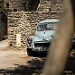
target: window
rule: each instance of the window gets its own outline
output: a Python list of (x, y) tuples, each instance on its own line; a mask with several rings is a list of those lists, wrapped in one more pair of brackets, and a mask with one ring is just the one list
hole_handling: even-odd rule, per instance
[(9, 8), (9, 3), (6, 3), (6, 8)]
[(14, 9), (14, 12), (17, 12), (17, 9)]

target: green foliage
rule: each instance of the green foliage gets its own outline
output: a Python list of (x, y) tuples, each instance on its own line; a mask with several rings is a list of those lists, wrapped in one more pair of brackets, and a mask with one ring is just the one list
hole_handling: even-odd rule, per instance
[(72, 51), (73, 52), (75, 52), (74, 48)]
[(49, 11), (51, 11), (51, 8), (49, 8)]
[(0, 25), (0, 40), (4, 39), (3, 38), (3, 31), (4, 29), (1, 23)]
[(0, 23), (0, 31), (3, 31), (4, 29), (2, 25)]
[(4, 7), (4, 3), (0, 3), (0, 8), (3, 8)]

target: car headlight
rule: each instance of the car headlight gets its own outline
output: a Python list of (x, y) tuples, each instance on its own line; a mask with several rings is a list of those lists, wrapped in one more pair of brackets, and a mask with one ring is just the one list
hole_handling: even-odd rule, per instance
[(28, 37), (27, 40), (27, 41), (30, 45), (32, 42), (32, 38)]

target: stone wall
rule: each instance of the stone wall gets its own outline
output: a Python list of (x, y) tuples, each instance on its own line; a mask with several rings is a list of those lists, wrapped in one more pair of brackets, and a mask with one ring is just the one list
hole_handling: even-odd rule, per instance
[[(26, 40), (29, 35), (33, 35), (33, 31), (36, 29), (37, 23), (43, 20), (48, 19), (55, 18), (59, 18), (59, 16), (62, 11), (63, 6), (62, 3), (63, 5), (63, 0), (3, 0), (4, 2), (4, 7), (6, 7), (2, 10), (0, 11), (2, 11), (6, 14), (8, 15), (8, 38), (10, 43), (10, 40), (13, 44), (14, 46), (16, 42), (16, 34), (19, 34), (17, 33), (21, 34), (21, 41), (22, 45), (25, 45), (26, 44)], [(44, 3), (41, 3), (41, 1), (44, 1)], [(8, 7), (9, 5), (9, 9)]]
[(40, 12), (42, 13), (38, 12), (25, 12), (26, 16), (26, 19), (27, 21), (30, 25), (32, 30), (35, 30), (37, 23), (43, 20), (50, 19), (54, 19), (59, 18), (59, 14), (55, 12)]
[(39, 11), (46, 12), (51, 11), (51, 1), (49, 0), (40, 0), (40, 2), (38, 6), (37, 11)]
[(10, 41), (14, 43), (13, 44), (15, 47), (16, 39), (16, 34), (19, 34), (17, 33), (21, 34), (21, 40), (22, 46), (26, 44), (26, 40), (29, 35), (33, 35), (33, 30), (35, 30), (38, 22), (42, 21), (42, 20), (54, 18), (52, 19), (57, 18), (59, 18), (59, 14), (55, 12), (41, 12), (43, 13), (37, 12), (26, 12), (22, 11), (20, 12), (10, 12), (8, 15), (8, 38), (10, 43)]
[[(14, 46), (16, 42), (16, 34), (18, 34), (18, 33), (21, 34), (21, 41), (23, 45), (25, 41), (25, 38), (26, 38), (26, 30), (28, 30), (29, 29), (29, 31), (28, 31), (29, 33), (32, 32), (30, 31), (31, 29), (29, 29), (29, 28), (32, 28), (29, 26), (29, 28), (28, 27), (26, 27), (27, 24), (26, 24), (27, 22), (26, 22), (26, 17), (23, 12), (12, 12), (8, 14), (8, 40), (9, 40), (9, 43), (11, 41), (13, 43)], [(26, 22), (26, 23), (25, 23)], [(28, 33), (27, 34), (28, 34)], [(25, 36), (25, 37), (24, 36)]]
[[(57, 12), (61, 12), (63, 7), (63, 0), (3, 0), (4, 1), (4, 6), (5, 8), (9, 8), (12, 9), (16, 11), (17, 10), (17, 11), (23, 11), (24, 9), (25, 11), (35, 11), (38, 10), (38, 11), (57, 11)], [(15, 10), (15, 9), (17, 9)]]
[[(2, 4), (4, 4), (4, 8), (2, 9), (0, 9), (0, 12), (3, 12), (3, 14), (7, 15), (8, 21), (8, 38), (9, 42), (12, 42), (14, 47), (15, 45), (16, 47), (15, 43), (16, 45), (16, 34), (21, 34), (21, 40), (22, 46), (26, 44), (26, 40), (29, 35), (34, 35), (33, 32), (36, 28), (38, 22), (39, 22), (46, 19), (52, 19), (59, 18), (61, 11), (62, 13), (63, 7), (63, 0), (0, 0), (1, 2), (5, 2)], [(0, 18), (1, 20), (1, 16), (0, 14)], [(41, 2), (42, 1), (44, 2)]]
[(51, 0), (51, 11), (56, 11), (58, 13), (62, 13), (63, 9), (64, 0)]
[(4, 6), (5, 8), (9, 8), (15, 10), (13, 9), (17, 9), (17, 11), (19, 11), (24, 10), (23, 1), (24, 0), (4, 0)]
[(14, 12), (14, 10), (17, 11), (15, 10), (20, 11), (24, 11), (22, 10), (29, 11), (36, 11), (39, 3), (41, 1), (39, 0), (4, 0), (4, 7), (7, 8), (13, 9)]

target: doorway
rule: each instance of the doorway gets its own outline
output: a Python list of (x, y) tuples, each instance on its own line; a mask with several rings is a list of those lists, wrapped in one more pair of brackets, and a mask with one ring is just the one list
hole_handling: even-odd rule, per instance
[(7, 28), (7, 15), (3, 13), (0, 15), (2, 15), (1, 18), (1, 23), (2, 31), (5, 37), (6, 34), (7, 36), (7, 31), (8, 33)]

